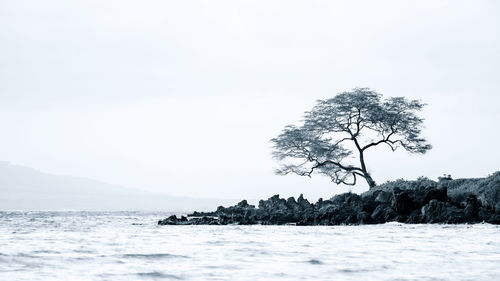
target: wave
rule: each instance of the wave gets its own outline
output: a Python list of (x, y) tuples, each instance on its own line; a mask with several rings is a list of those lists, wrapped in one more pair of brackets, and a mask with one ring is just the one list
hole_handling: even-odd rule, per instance
[(170, 254), (166, 253), (162, 253), (142, 254), (135, 254), (131, 253), (133, 254), (126, 254), (122, 255), (122, 257), (127, 258), (135, 258), (154, 259), (174, 258), (190, 258), (187, 256)]
[(151, 272), (142, 272), (136, 273), (136, 275), (141, 277), (158, 278), (171, 279), (178, 280), (182, 280), (185, 279), (176, 275), (170, 274), (166, 274), (161, 272), (155, 271)]

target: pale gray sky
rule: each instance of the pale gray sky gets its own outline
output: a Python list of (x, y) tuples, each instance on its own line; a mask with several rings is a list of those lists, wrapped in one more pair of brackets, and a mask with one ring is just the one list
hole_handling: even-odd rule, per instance
[[(420, 99), (429, 104), (422, 115), (426, 118), (425, 134), (434, 146), (432, 151), (422, 156), (394, 153), (382, 148), (367, 155), (368, 166), (377, 182), (400, 178), (414, 178), (424, 175), (434, 178), (447, 172), (456, 177), (481, 177), (499, 169), (500, 151), (494, 148), (498, 144), (500, 116), (500, 6), (497, 1), (133, 1), (14, 1), (0, 0), (0, 159), (52, 173), (88, 177), (112, 183), (183, 196), (237, 198), (261, 198), (278, 193), (285, 196), (303, 193), (310, 198), (325, 197), (348, 189), (331, 183), (325, 178), (280, 177), (273, 174), (276, 163), (271, 157), (269, 139), (276, 136), (284, 125), (297, 122), (316, 100), (332, 97), (335, 93), (355, 87), (370, 87), (387, 96), (403, 96)], [(366, 190), (365, 183), (361, 183), (353, 191)]]

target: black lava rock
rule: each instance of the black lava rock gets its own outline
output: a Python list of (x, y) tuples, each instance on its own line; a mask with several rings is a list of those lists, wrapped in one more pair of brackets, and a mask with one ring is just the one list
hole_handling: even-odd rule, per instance
[(377, 190), (368, 192), (362, 195), (347, 193), (337, 195), (328, 200), (319, 199), (316, 203), (312, 204), (301, 195), (296, 199), (292, 196), (286, 200), (275, 195), (266, 200), (260, 200), (257, 208), (244, 200), (233, 206), (227, 207), (219, 206), (215, 212), (195, 212), (185, 217), (178, 218), (174, 215), (159, 221), (158, 225), (196, 225), (200, 224), (213, 225), (239, 224), (244, 225), (254, 224), (275, 225), (287, 224), (304, 225), (350, 225), (380, 223), (395, 221), (406, 223), (469, 223), (484, 222), (500, 224), (500, 213), (496, 213), (496, 207), (482, 205), (480, 200), (473, 194), (465, 194), (448, 198), (446, 188), (426, 187), (411, 189), (403, 189), (395, 187), (390, 190)]

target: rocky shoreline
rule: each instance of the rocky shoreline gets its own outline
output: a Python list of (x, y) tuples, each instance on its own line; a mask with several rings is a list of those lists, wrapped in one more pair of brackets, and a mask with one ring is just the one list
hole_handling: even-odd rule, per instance
[[(219, 207), (213, 212), (196, 212), (180, 218), (174, 215), (159, 221), (158, 225), (226, 225), (230, 224), (249, 225), (255, 224), (268, 225), (349, 225), (372, 224), (391, 222), (412, 223), (446, 223), (450, 224), (487, 222), (493, 224), (500, 224), (500, 204), (485, 197), (483, 193), (476, 194), (472, 192), (460, 191), (452, 181), (434, 182), (429, 180), (411, 182), (412, 188), (399, 188), (397, 182), (388, 184), (360, 195), (353, 193), (346, 193), (335, 196), (328, 200), (319, 199), (316, 203), (311, 203), (301, 195), (297, 200), (292, 197), (285, 199), (275, 195), (266, 200), (261, 200), (257, 207), (250, 205), (244, 200), (231, 207)], [(500, 181), (495, 181), (493, 189), (496, 200), (500, 189)], [(496, 172), (495, 177), (500, 178), (500, 174)], [(452, 195), (447, 190), (451, 187)]]

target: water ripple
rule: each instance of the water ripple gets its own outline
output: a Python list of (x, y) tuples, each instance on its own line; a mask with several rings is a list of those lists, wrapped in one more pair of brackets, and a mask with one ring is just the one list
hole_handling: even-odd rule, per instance
[(125, 254), (121, 257), (128, 258), (137, 258), (152, 259), (156, 259), (175, 258), (189, 258), (189, 257), (181, 255), (176, 255), (165, 253), (154, 253), (152, 254)]
[(475, 280), (479, 281), (494, 280), (500, 275), (500, 227), (488, 224), (464, 225), (409, 225), (394, 223), (380, 225), (305, 227), (283, 226), (174, 226), (157, 227), (158, 218), (167, 217), (169, 213), (108, 212), (0, 212), (0, 280), (33, 281), (66, 280), (70, 275), (75, 280), (89, 281), (173, 280), (389, 280)]
[(169, 274), (164, 273), (156, 271), (152, 271), (154, 272), (140, 272), (135, 274), (140, 277), (145, 277), (155, 279), (169, 279), (178, 280), (182, 280), (184, 279), (180, 277), (175, 275)]
[(317, 259), (310, 259), (308, 262), (308, 263), (318, 265), (322, 264), (324, 263)]

